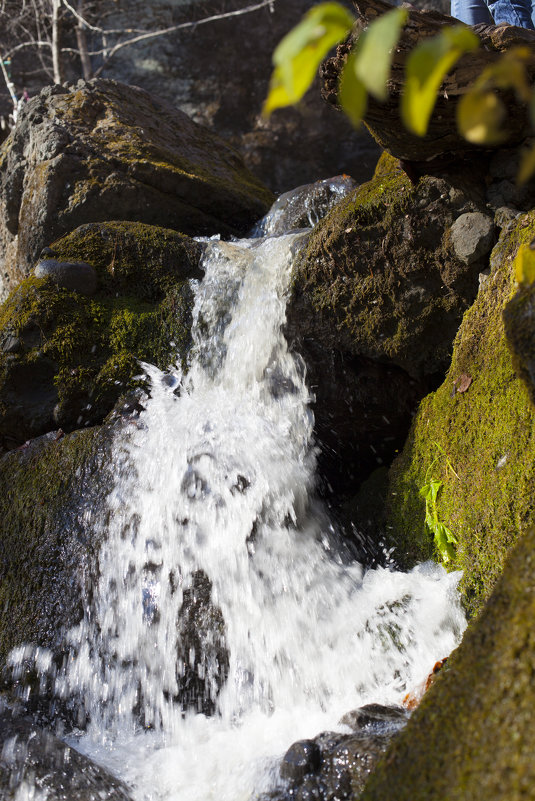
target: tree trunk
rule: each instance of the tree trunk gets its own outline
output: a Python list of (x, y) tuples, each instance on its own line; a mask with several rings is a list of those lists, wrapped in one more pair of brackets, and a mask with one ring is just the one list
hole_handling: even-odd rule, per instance
[(52, 50), (53, 74), (54, 82), (58, 84), (63, 83), (63, 75), (60, 48), (59, 23), (61, 0), (52, 0)]
[[(76, 30), (77, 43), (81, 61), (83, 78), (86, 80), (90, 80), (93, 76), (93, 72), (91, 60), (88, 51), (86, 29), (84, 24), (79, 18), (78, 20)], [(81, 18), (84, 18), (84, 0), (78, 0), (77, 11)]]

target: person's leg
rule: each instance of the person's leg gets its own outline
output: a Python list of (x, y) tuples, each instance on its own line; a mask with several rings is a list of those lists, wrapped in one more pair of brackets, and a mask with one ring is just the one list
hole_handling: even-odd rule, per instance
[(493, 2), (489, 2), (488, 6), (491, 13), (494, 18), (495, 24), (506, 23), (510, 25), (532, 29), (535, 29), (534, 23), (532, 19), (532, 4), (531, 0), (494, 0)]
[(476, 25), (482, 23), (493, 24), (493, 20), (488, 7), (484, 0), (451, 0), (451, 16), (452, 16), (469, 25)]

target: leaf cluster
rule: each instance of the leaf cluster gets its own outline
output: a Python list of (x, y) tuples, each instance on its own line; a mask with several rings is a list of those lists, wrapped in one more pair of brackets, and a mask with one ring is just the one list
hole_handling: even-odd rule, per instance
[[(277, 108), (297, 103), (309, 88), (320, 64), (332, 47), (348, 38), (355, 22), (353, 15), (337, 2), (324, 2), (312, 8), (279, 44), (273, 54), (274, 70), (264, 109), (266, 116)], [(518, 101), (527, 104), (532, 122), (535, 128), (535, 92), (530, 86), (527, 69), (533, 58), (530, 48), (515, 47), (506, 52), (492, 64), (483, 70), (473, 85), (463, 96), (457, 105), (457, 127), (462, 136), (472, 144), (495, 145), (503, 141), (506, 110), (498, 92), (505, 90), (513, 91)], [(373, 21), (359, 36), (347, 60), (340, 79), (339, 92), (340, 105), (354, 126), (358, 126), (365, 115), (369, 96), (381, 102), (388, 100), (392, 59), (408, 17), (408, 11), (403, 8), (394, 8)], [(412, 50), (406, 60), (404, 88), (401, 99), (400, 114), (405, 127), (417, 136), (425, 137), (443, 80), (463, 55), (476, 50), (481, 45), (478, 37), (464, 24), (444, 27), (436, 36), (425, 39)], [(535, 171), (535, 148), (523, 154), (518, 179), (524, 183)]]

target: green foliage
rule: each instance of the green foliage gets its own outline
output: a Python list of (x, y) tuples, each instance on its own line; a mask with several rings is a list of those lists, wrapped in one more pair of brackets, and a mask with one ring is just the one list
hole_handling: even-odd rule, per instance
[(360, 123), (365, 112), (368, 92), (379, 100), (384, 101), (388, 96), (387, 82), (390, 74), (393, 49), (397, 44), (403, 26), (407, 19), (408, 13), (406, 9), (396, 8), (383, 15), (360, 36), (354, 52), (350, 54), (340, 85), (339, 97), (342, 108), (355, 126)]
[(505, 52), (500, 59), (484, 69), (471, 88), (460, 100), (457, 107), (457, 119), (459, 131), (467, 140), (476, 144), (489, 145), (499, 144), (504, 138), (502, 127), (506, 114), (505, 106), (496, 94), (496, 90), (513, 90), (519, 101), (530, 104), (532, 100), (528, 76), (526, 68), (531, 56), (529, 49), (518, 47)]
[(515, 277), (517, 282), (522, 285), (528, 285), (535, 282), (535, 239), (529, 243), (522, 245), (519, 249), (514, 261)]
[(304, 16), (302, 20), (279, 44), (272, 55), (275, 68), (271, 81), (269, 93), (264, 108), (264, 113), (268, 114), (276, 108), (294, 104), (300, 100), (311, 84), (319, 65), (331, 48), (345, 38), (353, 23), (353, 17), (343, 6), (333, 2), (327, 2), (314, 7)]
[(425, 500), (425, 524), (434, 537), (434, 542), (442, 561), (446, 563), (453, 559), (455, 555), (455, 551), (454, 547), (457, 543), (457, 539), (449, 529), (439, 520), (437, 506), (437, 497), (443, 485), (442, 481), (431, 479), (421, 488), (419, 493)]
[[(303, 19), (281, 42), (273, 54), (274, 69), (269, 92), (263, 111), (266, 116), (277, 108), (297, 103), (310, 86), (320, 63), (332, 47), (349, 36), (355, 20), (343, 6), (334, 1), (313, 7)], [(459, 100), (457, 108), (457, 124), (459, 132), (471, 143), (485, 145), (499, 144), (504, 138), (502, 127), (506, 114), (505, 107), (495, 90), (513, 90), (519, 102), (527, 104), (535, 128), (535, 91), (530, 86), (527, 66), (533, 58), (529, 48), (517, 47), (507, 51), (483, 71), (470, 90)], [(368, 28), (359, 34), (355, 47), (349, 55), (340, 79), (339, 94), (340, 105), (353, 124), (358, 127), (365, 114), (369, 95), (382, 102), (388, 100), (388, 83), (393, 55), (408, 15), (406, 9), (394, 8), (369, 24)], [(408, 130), (419, 136), (425, 136), (442, 82), (461, 56), (479, 48), (479, 38), (463, 24), (443, 28), (439, 34), (418, 44), (407, 57), (405, 86), (401, 98), (400, 116)], [(518, 178), (519, 184), (527, 181), (535, 171), (535, 147), (526, 151), (521, 162)]]
[(402, 96), (401, 111), (403, 121), (408, 129), (420, 136), (425, 136), (441, 83), (446, 75), (464, 53), (477, 49), (480, 41), (464, 24), (449, 28), (444, 28), (440, 34), (424, 41), (413, 50), (407, 60), (405, 90)]

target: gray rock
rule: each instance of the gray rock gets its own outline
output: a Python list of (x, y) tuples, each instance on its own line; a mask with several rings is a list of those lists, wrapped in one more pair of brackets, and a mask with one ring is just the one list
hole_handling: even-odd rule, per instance
[(302, 740), (296, 742), (289, 748), (284, 757), (280, 768), (281, 778), (288, 779), (294, 781), (298, 781), (304, 778), (308, 774), (316, 771), (320, 763), (320, 750), (317, 744), (312, 740)]
[(10, 334), (4, 337), (2, 342), (0, 346), (1, 351), (6, 354), (15, 353), (20, 352), (22, 344), (19, 338)]
[(506, 206), (501, 206), (495, 210), (494, 221), (496, 226), (501, 229), (505, 228), (517, 218), (521, 213), (517, 209)]
[(378, 704), (369, 704), (345, 714), (341, 719), (340, 723), (349, 727), (356, 733), (363, 730), (370, 731), (374, 733), (382, 733), (386, 730), (396, 730), (403, 727), (406, 723), (408, 719), (408, 714), (407, 710), (401, 707), (393, 706), (385, 706)]
[[(32, 798), (34, 791), (51, 801), (59, 801), (68, 797), (69, 801), (98, 801), (105, 798), (109, 801), (130, 801), (131, 797), (127, 787), (104, 769), (28, 719), (14, 716), (9, 710), (0, 713), (0, 797), (5, 801), (25, 797)], [(64, 794), (68, 787), (68, 796)]]
[(83, 295), (90, 296), (96, 292), (97, 286), (97, 274), (95, 268), (90, 264), (83, 262), (66, 262), (53, 259), (39, 261), (35, 268), (34, 275), (39, 278), (50, 277), (56, 285)]
[(113, 220), (154, 224), (190, 235), (243, 234), (268, 210), (275, 197), (245, 167), (238, 153), (219, 137), (197, 125), (183, 113), (137, 87), (123, 85), (110, 80), (96, 79), (50, 93), (45, 90), (25, 104), (17, 123), (4, 145), (0, 191), (0, 299), (31, 272), (44, 247), (83, 224)]
[(473, 263), (487, 254), (492, 248), (494, 237), (494, 221), (488, 216), (480, 212), (464, 213), (455, 221), (451, 228), (451, 238), (455, 254), (459, 260), (468, 265)]

